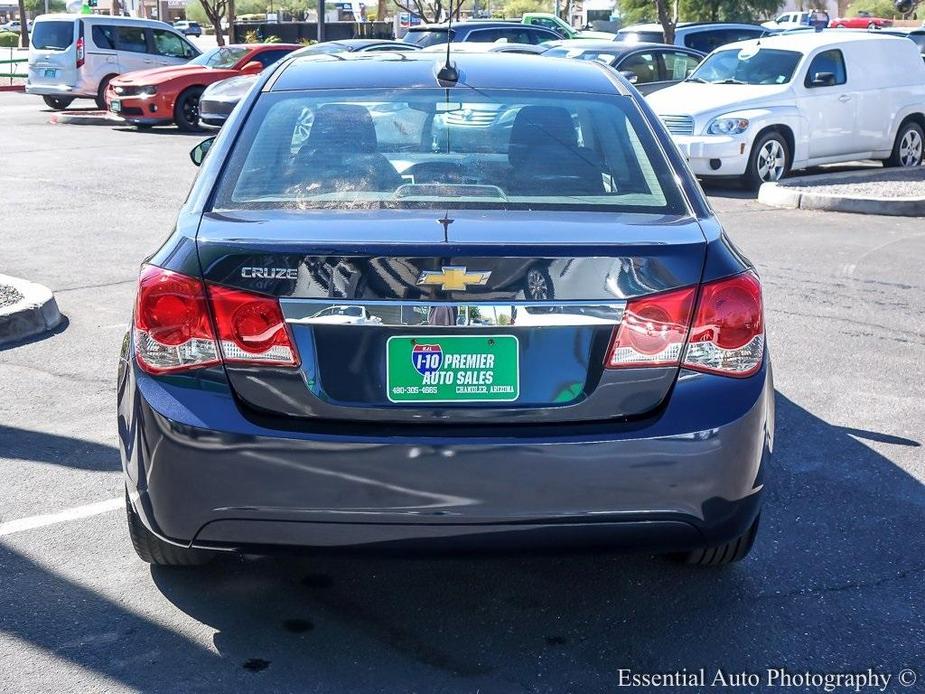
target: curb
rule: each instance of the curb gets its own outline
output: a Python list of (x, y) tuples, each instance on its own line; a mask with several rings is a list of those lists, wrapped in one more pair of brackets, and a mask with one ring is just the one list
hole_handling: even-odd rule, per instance
[[(758, 202), (768, 206), (787, 209), (798, 209), (874, 215), (919, 217), (925, 215), (925, 198), (884, 198), (843, 196), (811, 192), (809, 188), (791, 186), (795, 182), (816, 182), (823, 185), (830, 176), (847, 177), (843, 172), (838, 174), (825, 174), (792, 178), (783, 183), (763, 183), (759, 190)], [(869, 170), (862, 172), (852, 172), (851, 178), (859, 178), (870, 174)]]
[(25, 85), (0, 85), (0, 92), (25, 92)]
[(86, 125), (106, 125), (111, 126), (120, 124), (124, 124), (124, 120), (115, 116), (109, 115), (109, 113), (104, 111), (87, 111), (83, 112), (75, 112), (71, 113), (63, 112), (56, 113), (51, 116), (49, 122), (53, 124)]
[(52, 292), (47, 287), (18, 278), (0, 274), (0, 284), (12, 286), (23, 296), (21, 300), (9, 306), (0, 308), (0, 346), (15, 342), (44, 333), (53, 329), (61, 323), (62, 319)]

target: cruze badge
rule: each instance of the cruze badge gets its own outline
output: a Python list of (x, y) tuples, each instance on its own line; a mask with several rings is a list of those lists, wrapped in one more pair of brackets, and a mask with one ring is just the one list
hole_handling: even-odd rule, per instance
[(439, 271), (423, 271), (417, 281), (417, 285), (439, 285), (442, 290), (460, 291), (466, 290), (468, 286), (482, 286), (488, 283), (491, 271), (476, 271), (468, 272), (466, 266), (445, 266)]
[(298, 279), (298, 270), (294, 268), (251, 267), (243, 267), (241, 270), (241, 277), (248, 279), (254, 278), (265, 279)]

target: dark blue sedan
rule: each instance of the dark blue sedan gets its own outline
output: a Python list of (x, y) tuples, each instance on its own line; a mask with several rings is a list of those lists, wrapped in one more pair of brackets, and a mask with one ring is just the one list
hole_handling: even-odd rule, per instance
[[(619, 73), (595, 61), (546, 61), (510, 54), (462, 54), (448, 67), (440, 54), (356, 54), (285, 60), (262, 76), (215, 140), (200, 144), (191, 154), (203, 166), (169, 239), (142, 265), (132, 327), (126, 338), (118, 378), (118, 416), (132, 542), (143, 561), (169, 565), (202, 563), (219, 551), (261, 552), (280, 547), (532, 548), (605, 546), (667, 553), (696, 564), (724, 564), (745, 557), (755, 537), (773, 434), (773, 392), (759, 280), (752, 266), (727, 238), (661, 123)], [(490, 145), (457, 147), (447, 122), (464, 123), (485, 110), (494, 114), (490, 122), (471, 125)]]

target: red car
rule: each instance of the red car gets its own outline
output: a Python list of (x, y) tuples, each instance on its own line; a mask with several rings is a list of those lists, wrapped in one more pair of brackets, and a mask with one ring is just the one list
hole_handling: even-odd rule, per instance
[(105, 95), (108, 110), (120, 116), (127, 122), (141, 128), (174, 123), (183, 131), (199, 130), (199, 97), (208, 85), (240, 74), (255, 74), (301, 46), (294, 44), (273, 43), (269, 44), (243, 44), (218, 47), (182, 65), (162, 67), (123, 74), (111, 80)]
[(892, 26), (893, 22), (891, 19), (886, 19), (872, 16), (869, 12), (863, 11), (859, 11), (857, 16), (845, 18), (837, 18), (832, 20), (829, 26), (835, 28), (882, 28)]

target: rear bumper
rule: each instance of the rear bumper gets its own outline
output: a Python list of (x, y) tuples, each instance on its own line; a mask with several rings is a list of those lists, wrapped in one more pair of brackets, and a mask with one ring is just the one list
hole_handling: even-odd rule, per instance
[(684, 372), (662, 414), (644, 423), (496, 427), (477, 435), (409, 429), (372, 435), (330, 434), (308, 425), (301, 431), (280, 431), (259, 426), (243, 415), (217, 370), (212, 381), (203, 378), (153, 378), (139, 371), (133, 361), (123, 361), (119, 381), (120, 447), (132, 503), (148, 528), (164, 539), (189, 546), (235, 549), (272, 546), (440, 545), (485, 547), (606, 545), (669, 551), (717, 544), (744, 533), (759, 511), (764, 468), (773, 443), (773, 388), (769, 364), (751, 378), (741, 380)]
[(80, 86), (75, 86), (64, 84), (38, 84), (27, 82), (25, 90), (29, 94), (44, 96), (48, 96), (71, 97), (75, 98), (82, 97), (87, 97), (91, 98), (97, 95), (93, 92), (89, 92), (80, 88)]

